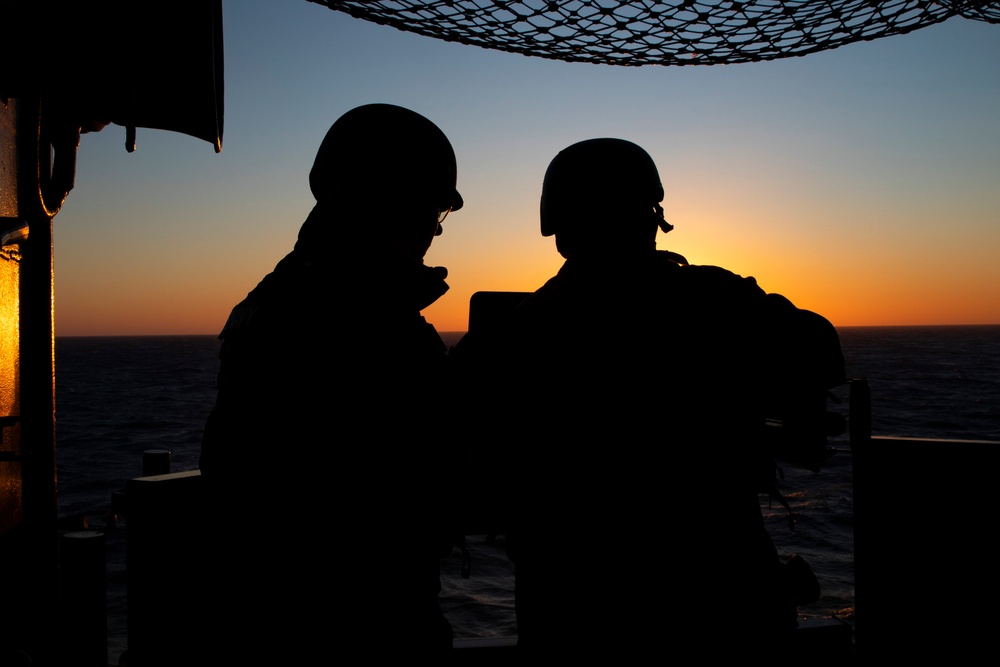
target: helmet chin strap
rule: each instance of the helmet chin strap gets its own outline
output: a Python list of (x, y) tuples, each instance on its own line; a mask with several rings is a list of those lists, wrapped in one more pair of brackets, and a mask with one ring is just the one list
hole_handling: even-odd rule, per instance
[(664, 219), (664, 210), (658, 203), (654, 203), (654, 211), (658, 219), (657, 223), (660, 229), (665, 233), (669, 233), (675, 227)]

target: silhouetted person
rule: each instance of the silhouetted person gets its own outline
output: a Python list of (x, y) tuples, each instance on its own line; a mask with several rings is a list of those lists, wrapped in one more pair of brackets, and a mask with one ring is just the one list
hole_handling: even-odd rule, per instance
[(361, 653), (367, 660), (382, 656), (431, 656), (451, 650), (452, 632), (438, 605), (440, 559), (451, 550), (451, 530), (442, 509), (453, 458), (428, 435), (441, 412), (442, 370), (447, 347), (420, 312), (447, 291), (444, 268), (425, 266), (423, 258), (447, 213), (464, 205), (456, 186), (456, 159), (450, 142), (437, 126), (419, 114), (393, 105), (373, 104), (352, 109), (334, 122), (319, 148), (308, 181), (317, 203), (301, 227), (293, 250), (233, 310), (222, 332), (217, 401), (205, 427), (200, 466), (208, 496), (221, 603), (213, 620), (221, 633), (212, 651), (233, 664), (317, 664)]
[(596, 139), (575, 144), (558, 153), (546, 172), (541, 199), (541, 234), (552, 236), (566, 261), (558, 273), (490, 330), (468, 333), (455, 348), (452, 361), (464, 376), (475, 461), (488, 460), (494, 476), (489, 483), (509, 493), (491, 509), (506, 521), (508, 553), (514, 563), (519, 652), (586, 659), (689, 655), (700, 662), (711, 657), (768, 655), (796, 625), (796, 592), (763, 523), (759, 495), (774, 486), (776, 445), (766, 433), (765, 418), (786, 419), (792, 430), (809, 437), (801, 462), (814, 468), (825, 449), (825, 390), (844, 381), (844, 370), (836, 330), (824, 319), (758, 287), (755, 281), (714, 266), (689, 266), (682, 256), (656, 249), (657, 230), (670, 231), (659, 204), (664, 194), (654, 162), (640, 146), (619, 139)]

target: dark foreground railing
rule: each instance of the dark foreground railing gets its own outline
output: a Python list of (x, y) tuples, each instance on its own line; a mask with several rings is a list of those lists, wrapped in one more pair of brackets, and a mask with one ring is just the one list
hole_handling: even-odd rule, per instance
[(1000, 521), (1000, 494), (997, 487), (1000, 470), (1000, 442), (965, 440), (937, 440), (895, 437), (872, 437), (866, 446), (854, 446), (855, 616), (856, 651), (859, 658), (872, 664), (974, 664), (995, 651), (995, 633), (1000, 614), (1000, 584), (995, 572), (995, 549)]
[[(128, 616), (128, 667), (154, 667), (183, 665), (190, 661), (193, 652), (199, 650), (195, 644), (196, 628), (187, 626), (191, 608), (202, 596), (198, 588), (200, 561), (198, 532), (206, 522), (199, 520), (201, 503), (201, 479), (197, 470), (131, 479), (125, 489), (128, 584), (127, 596)], [(796, 635), (796, 650), (806, 659), (824, 656), (844, 665), (853, 659), (852, 628), (838, 618), (802, 620)], [(456, 640), (456, 661), (464, 664), (503, 663), (516, 657), (516, 637)], [(725, 624), (719, 626), (720, 640), (725, 640)]]
[[(854, 475), (855, 618), (852, 626), (836, 618), (804, 620), (797, 634), (804, 660), (838, 664), (973, 663), (992, 652), (1000, 587), (993, 571), (1000, 502), (996, 479), (1000, 468), (1000, 442), (872, 436), (852, 429), (851, 446)], [(186, 664), (196, 648), (189, 610), (200, 598), (200, 532), (209, 523), (202, 518), (201, 473), (190, 471), (140, 477), (128, 481), (121, 499), (126, 519), (128, 667), (154, 667)], [(457, 661), (480, 664), (515, 657), (516, 637), (456, 640)], [(89, 535), (77, 533), (81, 548)], [(725, 624), (719, 626), (720, 640), (725, 640)], [(854, 417), (863, 424), (864, 414)]]

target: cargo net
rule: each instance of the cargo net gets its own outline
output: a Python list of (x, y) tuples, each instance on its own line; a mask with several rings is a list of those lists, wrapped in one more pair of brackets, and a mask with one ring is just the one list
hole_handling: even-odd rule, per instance
[(933, 2), (918, 0), (759, 0), (703, 2), (688, 0), (673, 2), (598, 0), (429, 0), (364, 1), (309, 0), (354, 17), (443, 40), (550, 59), (627, 66), (656, 65), (706, 65), (766, 61), (832, 49), (849, 43), (909, 32), (956, 16), (1000, 24), (1000, 1), (957, 0)]

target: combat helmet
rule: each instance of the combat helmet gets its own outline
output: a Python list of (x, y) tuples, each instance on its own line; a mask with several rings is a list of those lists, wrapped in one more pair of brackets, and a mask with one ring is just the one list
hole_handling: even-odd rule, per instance
[(655, 163), (643, 148), (627, 140), (612, 138), (596, 138), (575, 143), (559, 152), (549, 165), (544, 177), (540, 205), (541, 232), (543, 236), (552, 236), (570, 228), (577, 229), (590, 223), (605, 224), (609, 218), (627, 211), (642, 211), (658, 216), (657, 223), (665, 233), (673, 227), (662, 219), (662, 209), (658, 204), (664, 199), (664, 192)]
[(309, 175), (310, 189), (318, 202), (335, 199), (345, 201), (370, 200), (371, 206), (390, 197), (432, 196), (441, 213), (462, 208), (463, 200), (456, 188), (457, 170), (455, 153), (445, 134), (431, 121), (418, 113), (396, 105), (378, 103), (360, 106), (350, 110), (333, 123), (322, 142)]

